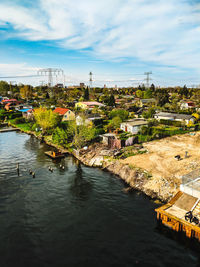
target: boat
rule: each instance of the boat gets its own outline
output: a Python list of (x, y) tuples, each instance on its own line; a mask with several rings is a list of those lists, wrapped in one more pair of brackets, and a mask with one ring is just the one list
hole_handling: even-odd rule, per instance
[(57, 152), (55, 151), (46, 151), (45, 154), (51, 158), (54, 159), (64, 158), (65, 156), (62, 152), (58, 151)]

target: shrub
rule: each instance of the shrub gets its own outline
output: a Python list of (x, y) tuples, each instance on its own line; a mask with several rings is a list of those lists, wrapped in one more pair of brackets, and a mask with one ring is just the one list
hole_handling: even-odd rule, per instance
[(123, 121), (127, 119), (129, 115), (129, 112), (123, 109), (114, 109), (110, 112), (109, 116), (112, 120), (114, 117), (121, 117), (119, 118)]
[(25, 118), (21, 117), (18, 117), (14, 119), (13, 120), (12, 122), (15, 124), (19, 124), (24, 123), (26, 122)]

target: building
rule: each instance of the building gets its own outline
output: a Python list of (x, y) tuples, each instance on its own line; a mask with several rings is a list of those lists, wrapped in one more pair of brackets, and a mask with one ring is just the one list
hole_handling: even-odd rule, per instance
[(182, 103), (181, 101), (180, 108), (181, 110), (194, 109), (195, 109), (196, 106), (194, 102), (192, 101), (183, 101)]
[(195, 119), (192, 115), (182, 114), (173, 113), (163, 112), (159, 112), (154, 115), (155, 120), (156, 119), (159, 120), (163, 119), (161, 120), (179, 121), (185, 123), (183, 124), (188, 124), (190, 122), (194, 123)]
[(22, 112), (22, 114), (23, 118), (31, 120), (29, 119), (33, 119), (34, 115), (33, 114), (33, 109), (31, 108), (32, 109), (28, 108), (24, 108), (17, 111)]
[(148, 99), (140, 99), (139, 101), (139, 105), (140, 107), (155, 106), (156, 102), (156, 99), (152, 98)]
[(57, 107), (53, 112), (59, 114), (61, 117), (62, 115), (62, 121), (68, 121), (75, 120), (75, 116), (74, 112), (71, 111), (71, 110), (64, 108)]
[(79, 102), (75, 104), (75, 108), (84, 109), (94, 109), (92, 108), (96, 107), (100, 108), (105, 106), (104, 104), (94, 101), (90, 101), (86, 102)]
[(91, 123), (95, 124), (95, 123), (99, 124), (97, 122), (99, 121), (100, 122), (102, 121), (102, 117), (98, 114), (88, 114), (90, 115), (86, 115), (83, 117), (79, 115), (76, 118), (76, 123), (78, 126), (83, 125), (90, 125)]
[(137, 134), (143, 126), (148, 126), (148, 122), (146, 120), (142, 119), (134, 119), (132, 120), (131, 120), (124, 122), (120, 124), (120, 129), (121, 129), (126, 132), (128, 132), (132, 134)]

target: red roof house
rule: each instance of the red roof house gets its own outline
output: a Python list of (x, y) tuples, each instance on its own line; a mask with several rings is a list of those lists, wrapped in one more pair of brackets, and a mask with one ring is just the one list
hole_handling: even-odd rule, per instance
[(62, 120), (62, 121), (75, 120), (75, 115), (71, 110), (64, 108), (57, 107), (59, 108), (55, 108), (55, 110), (53, 112), (58, 114), (63, 117)]

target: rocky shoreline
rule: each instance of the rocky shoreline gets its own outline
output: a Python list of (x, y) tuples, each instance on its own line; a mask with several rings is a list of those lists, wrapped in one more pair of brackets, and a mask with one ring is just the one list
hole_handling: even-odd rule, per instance
[(167, 202), (178, 190), (180, 184), (174, 183), (170, 183), (164, 178), (157, 179), (153, 177), (146, 171), (140, 168), (134, 167), (134, 168), (128, 164), (123, 164), (120, 160), (112, 158), (112, 151), (102, 144), (97, 143), (90, 146), (84, 149), (79, 150), (74, 150), (71, 152), (65, 149), (61, 146), (55, 144), (45, 138), (41, 136), (36, 135), (36, 133), (31, 131), (20, 131), (33, 136), (40, 140), (42, 140), (48, 145), (57, 149), (68, 153), (73, 156), (86, 166), (97, 167), (106, 170), (119, 177), (125, 182), (129, 185), (128, 190), (137, 190), (142, 192), (151, 198), (155, 200), (159, 200), (163, 202)]
[(129, 185), (129, 189), (133, 189), (138, 190), (144, 193), (148, 196), (153, 199), (159, 200), (163, 202), (166, 202), (175, 195), (180, 185), (174, 182), (170, 182), (163, 178), (158, 179), (151, 176), (147, 171), (140, 168), (130, 166), (129, 164), (124, 164), (119, 159), (115, 159), (108, 155), (112, 154), (112, 151), (103, 145), (98, 143), (90, 146), (86, 149), (82, 149), (77, 153), (75, 150), (73, 153), (74, 156), (84, 164), (91, 167), (98, 167), (108, 171), (119, 177), (123, 180)]

